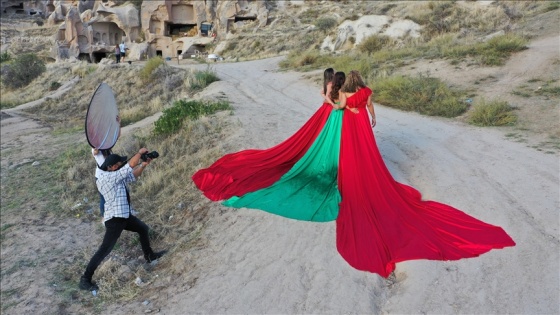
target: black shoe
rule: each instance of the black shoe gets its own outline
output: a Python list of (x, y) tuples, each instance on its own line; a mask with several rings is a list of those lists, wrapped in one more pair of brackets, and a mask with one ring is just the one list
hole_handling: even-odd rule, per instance
[(85, 290), (92, 291), (96, 290), (95, 291), (99, 290), (98, 286), (89, 279), (83, 276), (80, 278), (79, 287), (80, 289)]
[(157, 252), (149, 254), (151, 255), (145, 256), (146, 261), (149, 263), (156, 260), (160, 258), (165, 254), (167, 253), (167, 250)]

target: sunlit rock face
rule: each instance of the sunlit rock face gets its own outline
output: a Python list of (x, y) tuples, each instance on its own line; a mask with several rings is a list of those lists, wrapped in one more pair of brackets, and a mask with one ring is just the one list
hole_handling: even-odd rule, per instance
[(41, 2), (49, 5), (48, 24), (53, 25), (61, 24), (55, 38), (55, 44), (52, 50), (52, 56), (55, 60), (81, 58), (96, 62), (113, 53), (117, 44), (126, 43), (128, 60), (135, 60), (159, 55), (165, 58), (171, 58), (195, 55), (206, 50), (205, 46), (222, 37), (237, 23), (242, 25), (243, 21), (258, 21), (257, 27), (265, 27), (268, 19), (267, 0), (154, 0), (142, 2), (140, 11), (130, 2), (102, 0), (57, 1), (52, 0)]
[(141, 12), (142, 29), (148, 47), (146, 53), (148, 57), (159, 55), (163, 57), (174, 57), (195, 55), (200, 52), (205, 50), (205, 46), (213, 42), (215, 38), (223, 38), (236, 22), (247, 20), (258, 20), (258, 27), (264, 27), (268, 19), (267, 1), (261, 0), (209, 0), (205, 1), (187, 0), (169, 0), (165, 1), (143, 1)]

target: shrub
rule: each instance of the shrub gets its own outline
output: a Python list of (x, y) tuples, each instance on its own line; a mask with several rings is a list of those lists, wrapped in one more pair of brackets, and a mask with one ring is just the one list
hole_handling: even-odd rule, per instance
[(324, 32), (336, 26), (337, 24), (337, 20), (331, 17), (321, 17), (314, 22), (314, 25), (320, 30)]
[(550, 2), (549, 2), (547, 7), (545, 8), (545, 12), (552, 11), (560, 8), (560, 2), (556, 1), (552, 1)]
[(5, 51), (0, 54), (0, 63), (3, 63), (8, 61), (11, 60), (11, 55), (6, 51)]
[(467, 121), (471, 124), (479, 126), (496, 126), (513, 125), (517, 120), (517, 116), (513, 112), (514, 108), (509, 105), (506, 101), (499, 101), (497, 100), (487, 101), (483, 98), (479, 103), (475, 105), (469, 114)]
[(157, 57), (152, 58), (147, 61), (144, 66), (140, 72), (140, 78), (145, 82), (147, 82), (151, 80), (152, 74), (156, 68), (157, 69), (160, 66), (164, 64), (165, 64), (165, 62), (161, 57), (157, 56)]
[(4, 85), (9, 88), (15, 89), (23, 87), (27, 85), (41, 74), (46, 71), (45, 63), (34, 54), (30, 53), (28, 54), (24, 54), (19, 56), (12, 61), (3, 65), (1, 70), (2, 76), (1, 80)]
[(162, 115), (155, 123), (154, 133), (158, 135), (169, 134), (176, 132), (180, 129), (187, 118), (195, 120), (204, 115), (209, 115), (221, 110), (231, 109), (229, 102), (225, 101), (212, 102), (195, 100), (190, 101), (180, 100), (174, 102), (172, 107), (164, 110)]
[(495, 37), (482, 44), (477, 47), (477, 54), (484, 65), (502, 65), (504, 62), (512, 53), (526, 49), (527, 40), (519, 36), (511, 34), (504, 35)]
[(378, 51), (382, 49), (391, 43), (392, 41), (390, 37), (385, 35), (372, 35), (363, 40), (358, 46), (358, 50), (365, 53), (371, 54)]
[(203, 71), (196, 71), (194, 74), (194, 79), (191, 83), (190, 86), (191, 90), (199, 90), (204, 88), (213, 82), (218, 81), (219, 79), (214, 71), (209, 68), (207, 70)]
[(465, 93), (458, 91), (454, 91), (447, 87), (443, 82), (438, 79), (423, 75), (420, 75), (416, 78), (405, 76), (393, 76), (385, 78), (379, 78), (372, 83), (372, 87), (374, 91), (374, 100), (384, 105), (408, 111), (414, 111), (423, 114), (434, 116), (455, 117), (465, 112), (467, 108), (467, 104), (461, 100)]
[(62, 84), (56, 81), (52, 81), (50, 84), (49, 89), (49, 91), (53, 91), (58, 89), (58, 88), (62, 86)]
[(84, 78), (90, 74), (93, 73), (97, 70), (98, 66), (95, 64), (90, 64), (89, 62), (83, 61), (82, 62), (72, 68), (71, 73), (78, 76), (81, 78)]

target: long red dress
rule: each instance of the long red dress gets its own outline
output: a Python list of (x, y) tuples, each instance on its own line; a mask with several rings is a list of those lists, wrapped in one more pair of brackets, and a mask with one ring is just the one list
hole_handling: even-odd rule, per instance
[(475, 257), (492, 249), (516, 245), (502, 228), (480, 221), (451, 206), (432, 201), (423, 201), (419, 192), (412, 187), (396, 182), (388, 171), (378, 150), (365, 106), (371, 92), (370, 88), (363, 88), (347, 99), (347, 106), (360, 109), (358, 115), (347, 111), (333, 110), (330, 105), (324, 104), (310, 120), (294, 135), (279, 145), (267, 150), (248, 150), (224, 156), (208, 168), (199, 171), (192, 177), (195, 183), (211, 200), (225, 200), (227, 206), (259, 209), (294, 219), (323, 222), (336, 219), (337, 248), (342, 257), (354, 268), (371, 272), (387, 277), (394, 269), (397, 262), (416, 259), (447, 260)]

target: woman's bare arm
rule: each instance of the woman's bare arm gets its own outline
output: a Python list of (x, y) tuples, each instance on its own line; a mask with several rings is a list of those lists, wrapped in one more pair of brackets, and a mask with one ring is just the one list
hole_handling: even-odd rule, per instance
[(368, 97), (366, 106), (372, 118), (372, 126), (373, 128), (376, 124), (376, 118), (373, 105), (372, 98), (372, 94)]
[(325, 101), (326, 102), (334, 106), (336, 104), (331, 100), (330, 96), (332, 89), (332, 83), (328, 83), (327, 86), (326, 93), (323, 93), (323, 89), (321, 93)]

